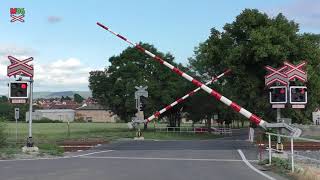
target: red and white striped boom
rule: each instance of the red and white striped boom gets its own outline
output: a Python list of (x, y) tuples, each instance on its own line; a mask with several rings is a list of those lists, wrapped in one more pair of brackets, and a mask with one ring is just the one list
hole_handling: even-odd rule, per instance
[(154, 59), (155, 60), (167, 67), (177, 74), (181, 76), (191, 82), (198, 87), (199, 87), (208, 93), (215, 98), (228, 106), (229, 106), (237, 112), (241, 114), (247, 118), (252, 122), (264, 128), (266, 128), (267, 122), (266, 122), (259, 117), (243, 108), (234, 102), (223, 96), (218, 92), (210, 88), (204, 84), (185, 73), (179, 69), (170, 64), (161, 58), (152, 53), (145, 49), (137, 43), (133, 43), (129, 40), (123, 36), (119, 34), (114, 32), (110, 29), (102, 24), (98, 22), (97, 21), (97, 25), (98, 25), (116, 36), (133, 46), (140, 51), (148, 55)]
[[(198, 87), (184, 96), (178, 99), (174, 102), (164, 108), (159, 111), (158, 111), (151, 116), (146, 119), (146, 123), (150, 122), (151, 121), (155, 118), (158, 118), (160, 115), (173, 107), (183, 101), (189, 97), (193, 95), (201, 89), (202, 88)], [(217, 81), (218, 79), (227, 74), (232, 70), (229, 69), (224, 72), (216, 77), (211, 79), (211, 80), (204, 84), (207, 85), (208, 85)]]

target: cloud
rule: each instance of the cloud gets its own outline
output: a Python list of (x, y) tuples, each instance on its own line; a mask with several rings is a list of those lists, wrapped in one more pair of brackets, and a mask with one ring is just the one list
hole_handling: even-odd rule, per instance
[(0, 56), (18, 55), (19, 56), (23, 55), (24, 56), (32, 55), (36, 54), (35, 50), (32, 50), (34, 49), (18, 46), (14, 44), (0, 44)]
[[(52, 63), (46, 64), (41, 63), (37, 62), (34, 63), (34, 91), (56, 91), (77, 90), (88, 90), (88, 82), (89, 72), (95, 69), (89, 67), (82, 63), (79, 59), (73, 58), (69, 58), (64, 60), (58, 60)], [(0, 94), (7, 94), (8, 89), (7, 88), (7, 83), (14, 80), (14, 78), (8, 78), (6, 75), (7, 65), (0, 63)]]
[(277, 15), (278, 13), (282, 13), (290, 19), (292, 19), (303, 27), (307, 29), (315, 29), (320, 28), (320, 10), (319, 12), (320, 6), (320, 1), (316, 0), (295, 0), (281, 6), (275, 7), (273, 7), (269, 9), (265, 9), (265, 12), (270, 15), (273, 16)]
[[(89, 72), (96, 69), (91, 67), (90, 67), (82, 62), (77, 58), (67, 58), (55, 60), (50, 63), (44, 63), (37, 61), (33, 62), (35, 70), (34, 83), (35, 81), (34, 91), (52, 91), (75, 90), (88, 90), (88, 82)], [(25, 59), (35, 54), (35, 50), (28, 48), (18, 46), (14, 45), (8, 45), (0, 44), (0, 95), (7, 94), (8, 90), (7, 83), (15, 79), (13, 77), (9, 78), (7, 76), (7, 67), (10, 63), (7, 57), (9, 55), (16, 57), (18, 59)]]
[(52, 67), (57, 68), (65, 69), (74, 68), (80, 67), (82, 66), (81, 62), (77, 59), (73, 58), (70, 58), (64, 61), (63, 60), (59, 60), (51, 64)]
[(73, 58), (67, 58), (69, 59), (59, 60), (49, 64), (39, 64), (37, 63), (34, 65), (35, 69), (35, 87), (38, 87), (39, 89), (54, 90), (88, 90), (88, 82), (89, 72), (94, 69), (83, 64), (79, 59)]
[(48, 22), (54, 24), (52, 23), (57, 23), (63, 20), (61, 19), (63, 18), (56, 16), (49, 16), (47, 19)]

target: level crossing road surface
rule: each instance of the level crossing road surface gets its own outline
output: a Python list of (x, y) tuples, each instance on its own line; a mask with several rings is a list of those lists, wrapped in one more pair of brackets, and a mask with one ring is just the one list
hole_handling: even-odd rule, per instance
[[(257, 163), (257, 149), (246, 141), (232, 138), (208, 140), (154, 141), (141, 141), (125, 140), (103, 145), (88, 151), (68, 153), (63, 157), (31, 160), (18, 160), (0, 161), (0, 179), (3, 180), (145, 180), (149, 179), (156, 180), (207, 180), (260, 180), (277, 179), (282, 180), (283, 178), (270, 172), (265, 171), (261, 175)], [(242, 153), (248, 161), (247, 164), (240, 155)], [(248, 166), (248, 162), (253, 168)]]

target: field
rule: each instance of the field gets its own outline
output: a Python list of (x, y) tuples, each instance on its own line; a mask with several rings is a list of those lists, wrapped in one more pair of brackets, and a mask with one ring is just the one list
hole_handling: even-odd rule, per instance
[[(50, 154), (61, 154), (62, 150), (58, 145), (67, 140), (76, 141), (87, 141), (94, 140), (113, 141), (126, 138), (131, 138), (135, 137), (136, 131), (128, 129), (127, 124), (123, 123), (70, 123), (70, 133), (68, 133), (68, 127), (67, 123), (33, 123), (32, 127), (32, 131), (33, 139), (36, 145), (45, 152), (47, 152)], [(6, 147), (0, 149), (0, 155), (2, 151), (8, 154), (7, 151), (14, 151), (24, 145), (28, 136), (28, 123), (23, 122), (19, 122), (17, 128), (17, 138), (16, 135), (16, 123), (7, 123), (6, 131), (7, 137), (7, 143)], [(143, 132), (143, 136), (147, 139), (154, 139), (163, 140), (167, 139), (174, 140), (197, 139), (212, 139), (220, 136), (206, 133), (199, 134), (189, 133), (177, 133), (155, 132), (153, 127), (150, 123), (148, 130)], [(163, 127), (167, 125), (163, 124), (158, 124), (157, 127), (162, 126)]]
[[(36, 143), (54, 143), (69, 139), (81, 139), (100, 138), (107, 141), (111, 141), (123, 138), (134, 138), (136, 131), (128, 129), (127, 124), (123, 123), (70, 123), (70, 134), (68, 134), (68, 127), (67, 123), (34, 123), (32, 127), (33, 127), (33, 138)], [(144, 132), (144, 137), (148, 139), (208, 139), (215, 138), (215, 135), (203, 134), (181, 133), (155, 133), (153, 130), (153, 125), (149, 126), (149, 130)], [(18, 143), (26, 142), (25, 141), (28, 135), (28, 123), (18, 123)], [(15, 131), (16, 126), (15, 123), (8, 123), (6, 132), (8, 135), (8, 142), (11, 143), (16, 142), (16, 138)], [(156, 125), (159, 126), (165, 126), (164, 124), (162, 125)]]

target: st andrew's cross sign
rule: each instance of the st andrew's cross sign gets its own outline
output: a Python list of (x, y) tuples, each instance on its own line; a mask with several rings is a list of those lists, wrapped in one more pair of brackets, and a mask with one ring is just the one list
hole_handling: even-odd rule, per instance
[(303, 69), (306, 64), (306, 62), (304, 61), (297, 65), (294, 65), (286, 61), (285, 60), (284, 65), (288, 67), (288, 69), (285, 73), (288, 77), (288, 79), (289, 81), (294, 79), (296, 78), (301, 81), (304, 82), (308, 81), (307, 80), (307, 73), (303, 70), (305, 69)]
[(18, 60), (17, 58), (10, 56), (8, 56), (8, 60), (9, 59), (11, 63), (12, 64), (7, 67), (7, 76), (12, 77), (10, 76), (18, 75), (22, 75), (30, 77), (33, 77), (34, 73), (34, 69), (32, 65), (27, 64), (27, 63), (32, 61), (33, 59), (33, 57), (28, 58), (23, 60)]
[(265, 85), (268, 86), (269, 86), (274, 83), (277, 82), (285, 86), (288, 86), (289, 82), (289, 81), (293, 81), (296, 79), (303, 82), (303, 83), (307, 81), (307, 74), (304, 69), (304, 67), (306, 64), (305, 60), (301, 63), (297, 65), (292, 64), (286, 61), (285, 61), (283, 66), (277, 69), (274, 68), (269, 66), (265, 66), (265, 68), (268, 72), (269, 70), (269, 74), (265, 76)]

